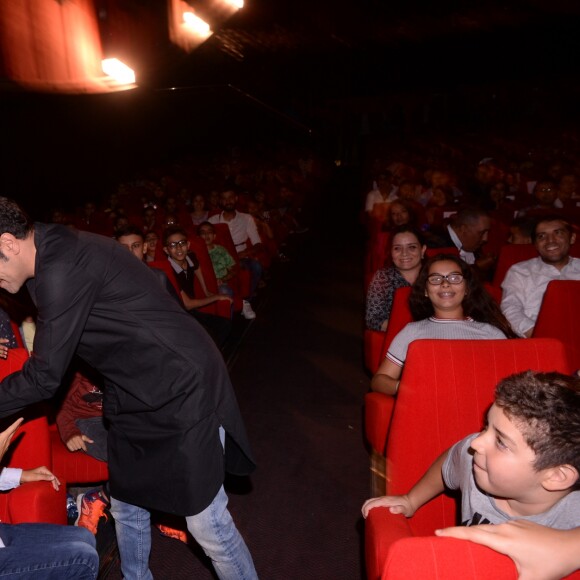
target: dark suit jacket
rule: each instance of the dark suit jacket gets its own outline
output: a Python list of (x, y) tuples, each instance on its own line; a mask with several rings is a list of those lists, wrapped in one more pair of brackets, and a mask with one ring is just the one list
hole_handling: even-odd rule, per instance
[[(75, 352), (105, 378), (103, 412), (109, 423), (109, 445), (110, 491), (115, 498), (133, 504), (181, 515), (194, 515), (207, 507), (223, 483), (224, 469), (237, 474), (248, 474), (254, 466), (246, 434), (224, 361), (211, 339), (202, 328), (160, 285), (155, 273), (116, 242), (97, 235), (74, 231), (58, 225), (35, 224), (34, 238), (37, 251), (34, 277), (26, 284), (39, 310), (33, 355), (20, 372), (7, 377), (0, 387), (0, 415), (8, 415), (33, 402), (51, 397), (57, 390)], [(218, 433), (219, 424), (227, 431), (225, 460)]]

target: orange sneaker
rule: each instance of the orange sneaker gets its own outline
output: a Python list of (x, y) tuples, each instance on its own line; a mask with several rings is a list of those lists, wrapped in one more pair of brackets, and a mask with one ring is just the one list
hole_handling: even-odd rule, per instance
[(159, 530), (164, 536), (176, 539), (182, 542), (187, 544), (188, 540), (187, 538), (187, 534), (185, 531), (173, 528), (160, 524), (156, 524), (156, 526)]
[(84, 494), (80, 494), (77, 499), (77, 506), (79, 515), (74, 525), (86, 528), (92, 533), (96, 535), (99, 522), (102, 516), (108, 519), (105, 509), (108, 504), (102, 497), (99, 491), (88, 492)]

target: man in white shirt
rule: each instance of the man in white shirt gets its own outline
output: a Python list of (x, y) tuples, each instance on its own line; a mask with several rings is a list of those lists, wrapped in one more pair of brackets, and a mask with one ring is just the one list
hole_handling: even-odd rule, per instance
[(390, 203), (398, 198), (398, 189), (393, 183), (393, 178), (390, 171), (386, 171), (377, 175), (377, 178), (372, 190), (367, 194), (365, 202), (365, 210), (368, 214), (372, 213), (376, 204)]
[[(249, 214), (236, 211), (237, 197), (236, 193), (230, 189), (220, 194), (220, 205), (222, 212), (209, 218), (209, 223), (227, 223), (240, 261), (240, 268), (249, 270), (251, 278), (250, 296), (244, 297), (243, 303), (242, 314), (246, 319), (254, 319), (256, 315), (251, 306), (250, 301), (254, 296), (257, 287), (262, 275), (262, 266), (256, 257), (262, 246), (262, 242), (253, 217)], [(248, 248), (247, 239), (251, 241), (252, 246)]]
[(509, 269), (502, 284), (503, 294), (501, 308), (516, 333), (523, 337), (531, 337), (540, 309), (544, 293), (549, 282), (553, 280), (580, 280), (580, 259), (569, 256), (570, 247), (575, 241), (576, 236), (568, 222), (558, 216), (544, 216), (537, 222), (532, 232), (532, 241), (539, 253), (538, 257), (515, 264)]

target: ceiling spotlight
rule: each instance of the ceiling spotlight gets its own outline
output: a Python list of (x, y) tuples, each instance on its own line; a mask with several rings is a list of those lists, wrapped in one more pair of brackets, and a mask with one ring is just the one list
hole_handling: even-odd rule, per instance
[(102, 69), (105, 74), (122, 84), (134, 84), (136, 79), (134, 71), (116, 58), (110, 58), (102, 60)]
[(195, 33), (201, 36), (208, 36), (212, 33), (210, 26), (203, 20), (197, 16), (192, 12), (183, 12), (183, 19), (185, 24)]
[(244, 6), (244, 0), (227, 0), (227, 3), (237, 9), (242, 9)]

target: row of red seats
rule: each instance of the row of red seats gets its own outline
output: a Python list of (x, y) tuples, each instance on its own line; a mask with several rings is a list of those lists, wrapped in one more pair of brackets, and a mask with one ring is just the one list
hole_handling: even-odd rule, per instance
[[(41, 482), (27, 483), (7, 492), (0, 494), (0, 521), (12, 524), (34, 522), (42, 522), (60, 524), (67, 524), (66, 501), (66, 487), (70, 484), (90, 484), (108, 480), (108, 465), (83, 453), (71, 453), (61, 440), (55, 425), (50, 420), (51, 414), (43, 404), (32, 406), (21, 414), (26, 418), (15, 435), (11, 446), (3, 462), (3, 466), (30, 469), (46, 465), (59, 479), (62, 485), (57, 493), (49, 482)], [(10, 349), (7, 360), (0, 360), (0, 380), (21, 369), (29, 356), (28, 351), (24, 348)]]

